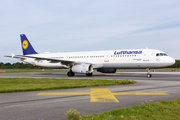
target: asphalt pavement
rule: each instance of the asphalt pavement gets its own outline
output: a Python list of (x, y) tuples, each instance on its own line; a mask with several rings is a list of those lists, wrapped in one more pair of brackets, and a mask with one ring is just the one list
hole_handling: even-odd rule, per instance
[[(146, 73), (126, 73), (106, 74), (102, 74), (96, 73), (91, 77), (87, 77), (84, 75), (79, 74), (73, 77), (69, 77), (72, 79), (82, 79), (86, 78), (93, 79), (106, 79), (110, 80), (115, 79), (130, 79), (139, 82), (135, 84), (123, 85), (106, 86), (96, 87), (78, 88), (68, 89), (48, 90), (38, 91), (24, 92), (14, 93), (0, 93), (0, 120), (42, 120), (40, 119), (47, 120), (55, 120), (66, 119), (65, 114), (67, 110), (72, 109), (77, 109), (80, 113), (80, 115), (85, 115), (99, 113), (110, 110), (122, 108), (126, 108), (132, 106), (163, 101), (166, 101), (180, 98), (180, 74), (169, 73), (165, 74), (164, 73), (154, 74), (152, 78), (146, 78)], [(92, 89), (97, 89), (95, 88), (102, 89), (107, 88), (110, 92), (114, 93), (121, 92), (161, 92), (169, 94), (167, 95), (114, 95), (118, 102), (91, 102), (91, 95), (36, 95), (42, 93), (59, 93), (82, 92), (86, 92), (90, 93)], [(68, 78), (65, 73), (4, 73), (0, 75), (0, 77), (10, 77), (14, 78), (23, 77), (30, 78), (34, 77), (41, 78), (39, 77), (46, 78)]]

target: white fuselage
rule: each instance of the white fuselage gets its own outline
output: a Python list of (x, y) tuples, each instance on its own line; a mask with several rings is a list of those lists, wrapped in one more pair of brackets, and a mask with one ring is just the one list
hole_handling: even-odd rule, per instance
[[(75, 61), (76, 64), (81, 63), (91, 64), (93, 67), (93, 69), (104, 68), (112, 68), (116, 69), (121, 68), (157, 68), (166, 67), (174, 64), (176, 62), (175, 61), (172, 57), (168, 56), (163, 52), (158, 50), (152, 49), (130, 49), (128, 50), (119, 50), (99, 51), (94, 51), (80, 52), (76, 52), (56, 53), (48, 53), (40, 54), (26, 55), (29, 56), (42, 57), (58, 59), (62, 60), (66, 60)], [(31, 58), (27, 58), (22, 60), (22, 61), (38, 66), (49, 68), (67, 68), (71, 67), (67, 65), (64, 65), (60, 62), (55, 62), (57, 61), (38, 59)]]

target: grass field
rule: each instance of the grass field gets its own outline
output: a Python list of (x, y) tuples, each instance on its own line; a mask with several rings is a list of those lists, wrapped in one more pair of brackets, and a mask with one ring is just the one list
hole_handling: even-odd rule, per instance
[(115, 85), (119, 85), (130, 84), (136, 83), (135, 81), (129, 80), (108, 80), (90, 79), (58, 79), (40, 78), (15, 78), (17, 79), (11, 78), (0, 78), (0, 93), (14, 92), (29, 91), (42, 90), (59, 89), (76, 88), (84, 87), (99, 86)]
[(149, 104), (143, 105), (134, 106), (132, 107), (115, 110), (109, 111), (103, 113), (90, 115), (84, 116), (82, 116), (82, 120), (122, 120), (120, 119), (125, 120), (180, 120), (180, 99), (176, 99), (178, 100), (166, 101), (164, 101), (156, 103)]
[(67, 70), (65, 69), (0, 69), (0, 71), (5, 71), (5, 73), (21, 73), (34, 72), (67, 72)]
[[(177, 72), (180, 72), (180, 68), (162, 68), (158, 69), (151, 69), (153, 73), (154, 72), (175, 72), (172, 70), (177, 70)], [(146, 72), (146, 69), (118, 69), (117, 72)]]
[[(0, 71), (5, 71), (5, 73), (20, 73), (35, 72), (66, 72), (69, 70), (67, 69), (0, 69)], [(180, 68), (164, 68), (160, 69), (152, 69), (153, 71), (155, 70), (155, 72), (173, 72), (173, 70), (175, 70), (180, 71)], [(146, 72), (146, 69), (118, 69), (117, 72)], [(96, 70), (93, 72), (97, 72)]]

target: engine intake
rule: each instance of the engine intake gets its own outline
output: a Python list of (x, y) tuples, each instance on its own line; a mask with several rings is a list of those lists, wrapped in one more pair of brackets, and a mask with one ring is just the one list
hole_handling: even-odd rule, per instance
[(71, 70), (73, 71), (71, 72), (78, 73), (92, 73), (93, 69), (92, 65), (88, 64), (80, 64), (78, 65), (74, 65)]

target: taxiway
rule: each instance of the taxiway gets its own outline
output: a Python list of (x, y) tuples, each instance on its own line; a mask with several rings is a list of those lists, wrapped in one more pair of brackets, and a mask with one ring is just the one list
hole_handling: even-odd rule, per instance
[[(162, 74), (158, 73), (154, 74), (152, 78), (146, 78), (146, 73), (128, 73), (106, 74), (100, 74), (96, 73), (91, 77), (87, 77), (84, 75), (79, 74), (71, 79), (82, 79), (86, 78), (93, 79), (128, 79), (135, 80), (139, 83), (136, 84), (107, 86), (95, 87), (80, 88), (68, 89), (50, 90), (36, 91), (27, 92), (11, 93), (4, 93), (0, 94), (0, 119), (4, 120), (9, 119), (27, 120), (42, 119), (44, 120), (65, 119), (64, 113), (71, 108), (72, 109), (77, 109), (80, 113), (80, 115), (85, 115), (104, 112), (105, 111), (122, 108), (124, 108), (136, 105), (140, 105), (148, 103), (152, 103), (161, 101), (165, 101), (180, 98), (180, 75), (171, 73), (172, 74)], [(97, 88), (106, 88), (113, 92), (164, 92), (170, 95), (115, 95), (115, 96), (119, 102), (90, 102), (90, 95), (36, 95), (39, 93), (45, 93), (52, 92), (50, 93), (65, 92), (91, 92), (91, 90)], [(25, 78), (35, 78), (33, 77), (39, 78), (43, 77), (44, 78), (68, 78), (65, 73), (4, 73), (0, 75), (0, 77), (9, 77), (16, 78), (20, 77)]]

